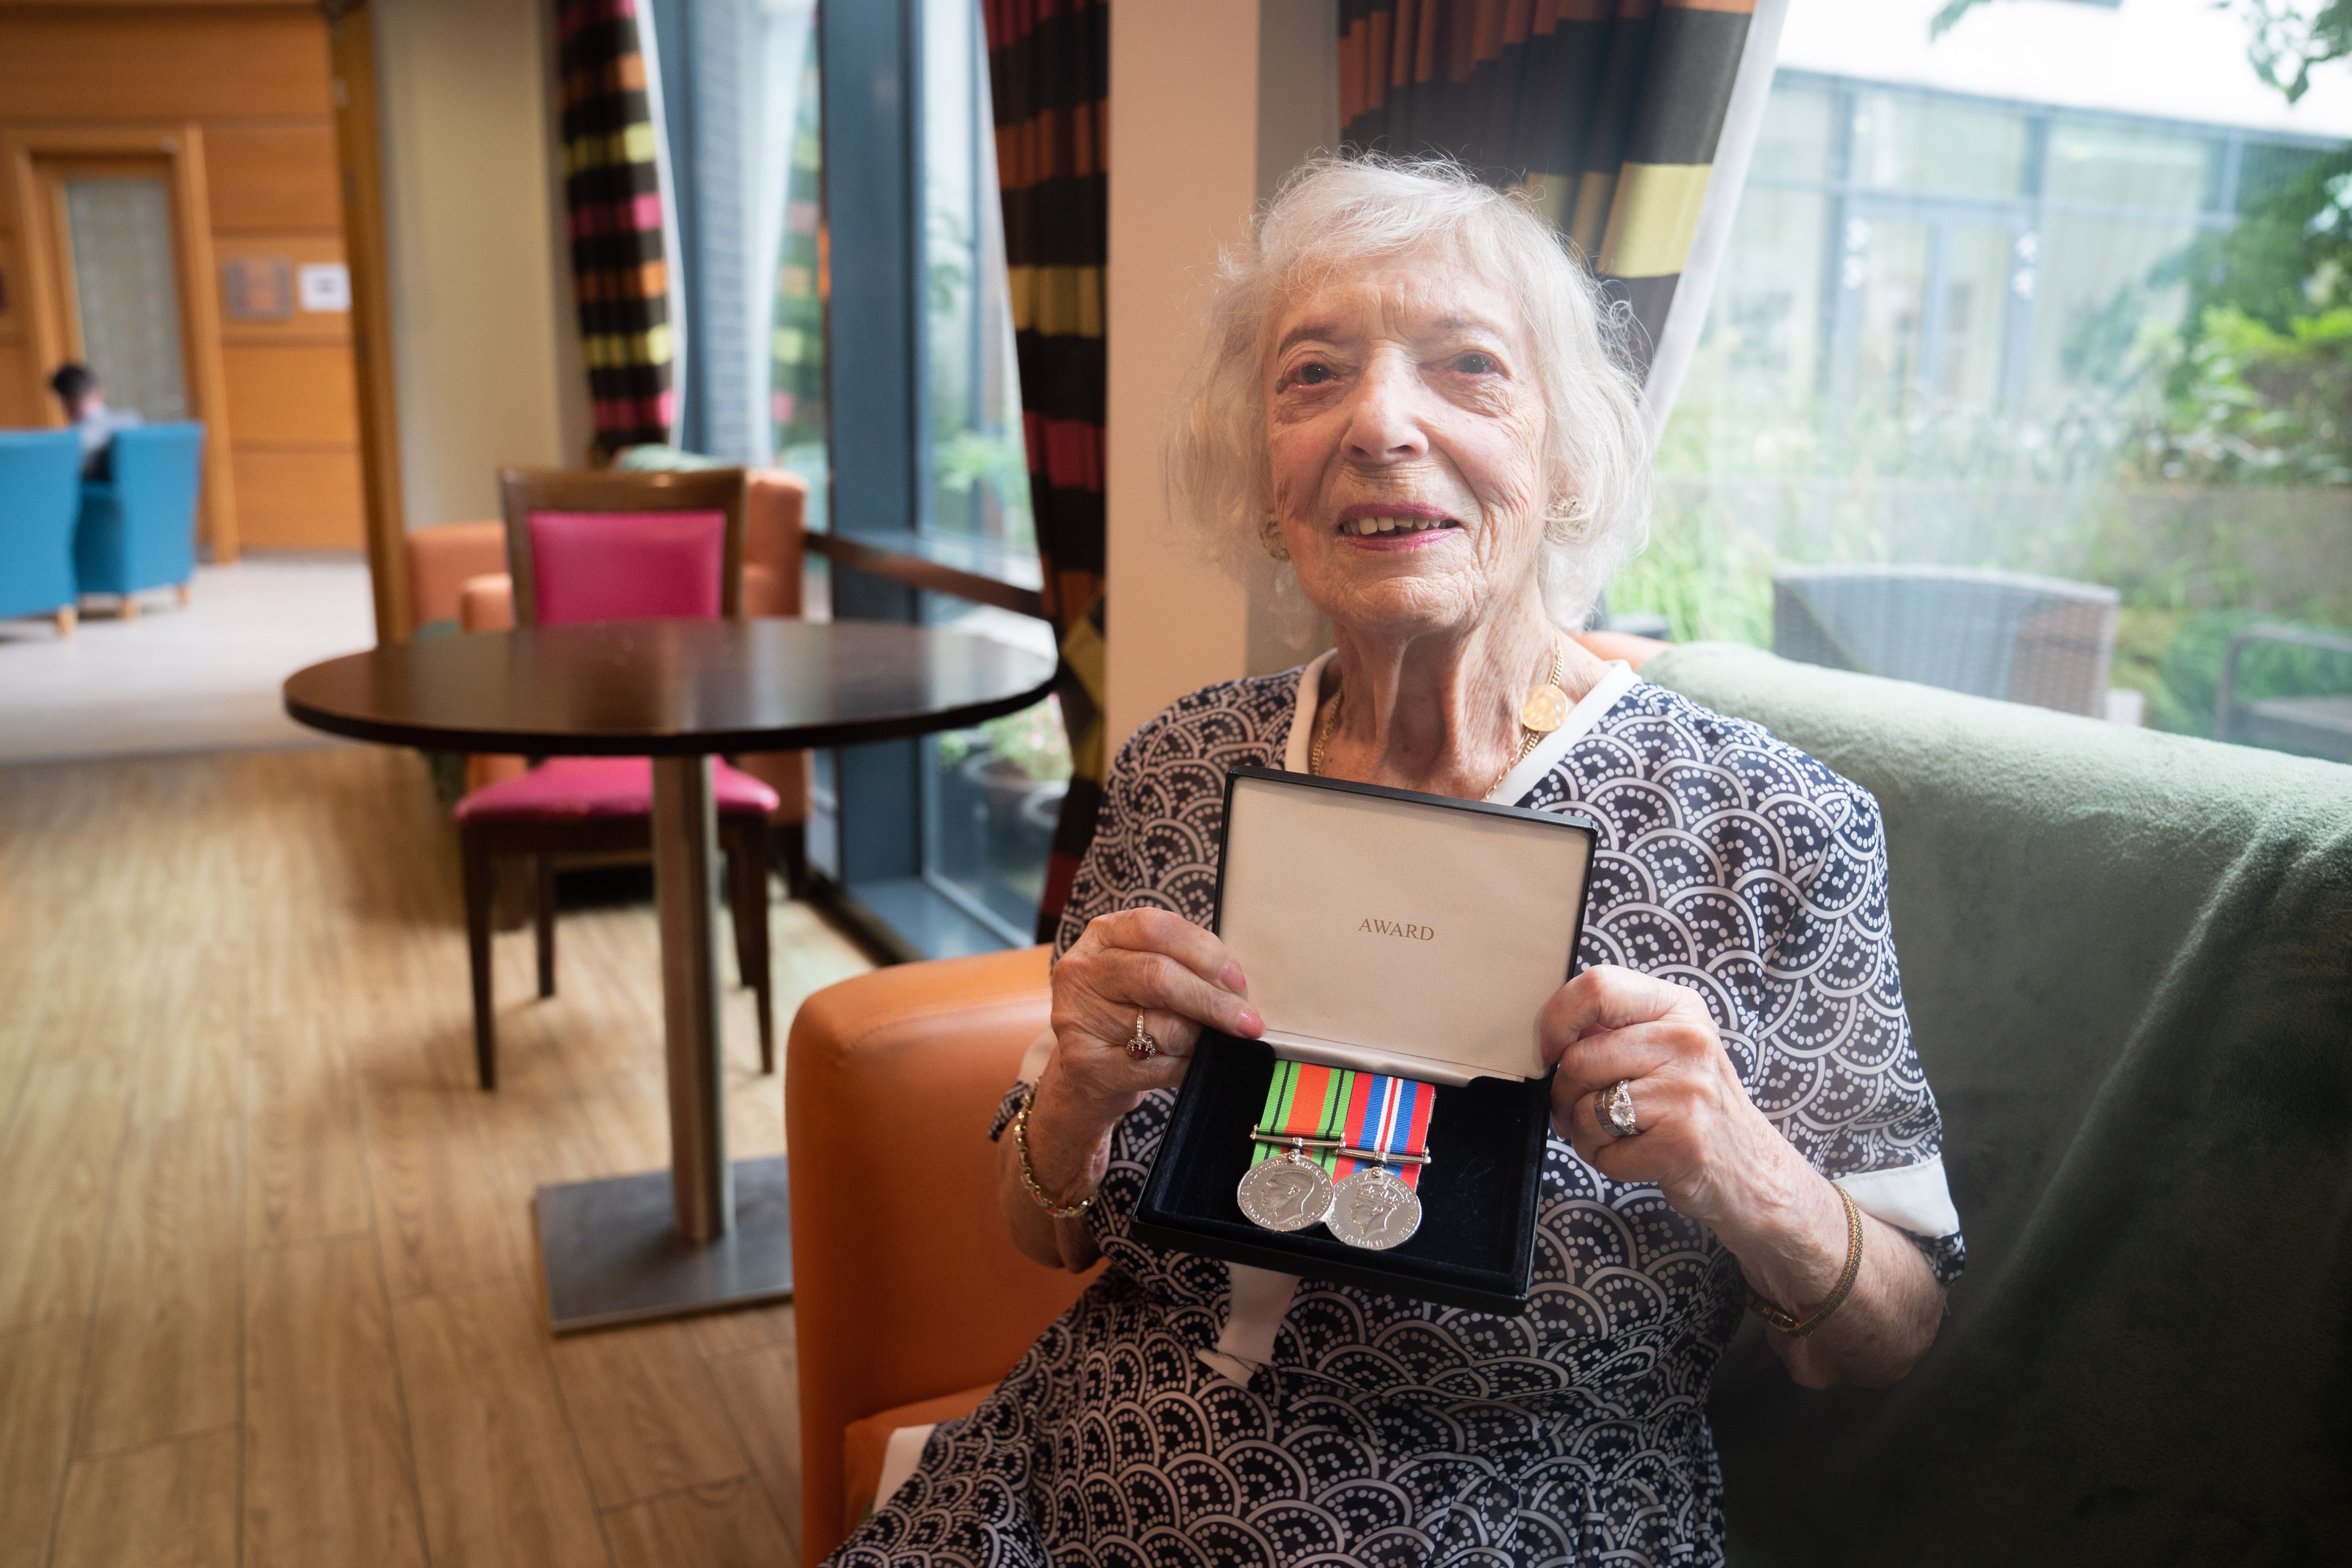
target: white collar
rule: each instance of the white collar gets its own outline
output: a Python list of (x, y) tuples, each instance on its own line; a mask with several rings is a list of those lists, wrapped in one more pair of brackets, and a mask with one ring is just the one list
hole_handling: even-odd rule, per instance
[[(1526, 796), (1638, 679), (1625, 660), (1608, 661), (1604, 674), (1573, 708), (1560, 726), (1548, 735), (1504, 777), (1493, 798), (1513, 805)], [(1321, 675), (1337, 652), (1334, 648), (1320, 655), (1302, 669), (1292, 724), (1286, 746), (1284, 766), (1287, 772), (1307, 773)]]

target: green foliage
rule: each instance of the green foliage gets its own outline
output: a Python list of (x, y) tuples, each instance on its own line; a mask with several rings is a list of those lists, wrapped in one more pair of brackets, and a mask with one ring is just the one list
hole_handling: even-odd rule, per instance
[(2315, 66), (2352, 56), (2352, 0), (2326, 0), (2316, 11), (2305, 16), (2305, 6), (2295, 0), (2239, 0), (2238, 8), (2246, 15), (2253, 33), (2248, 54), (2259, 75), (2270, 85), (2281, 90), (2290, 103), (2297, 101), (2308, 89), (2311, 70)]
[(1608, 587), (1612, 614), (1649, 613), (1666, 616), (1673, 641), (1728, 640), (1766, 647), (1771, 644), (1773, 556), (1768, 545), (1727, 525), (1704, 501), (1685, 516), (1659, 520), (1647, 548), (1618, 572)]
[(993, 434), (968, 427), (934, 445), (932, 465), (935, 482), (944, 489), (964, 489), (986, 480), (993, 484), (1000, 495), (1017, 495), (1024, 491), (1027, 479), (1026, 454), (1022, 443), (1013, 436)]
[(1029, 709), (991, 720), (974, 729), (940, 734), (933, 742), (941, 766), (953, 766), (974, 755), (990, 755), (1014, 763), (1030, 780), (1039, 782), (1068, 779), (1074, 768), (1057, 700), (1051, 697)]
[(2352, 271), (2352, 147), (2311, 157), (2273, 184), (2244, 193), (2239, 220), (2231, 229), (2202, 236), (2154, 272), (2149, 282), (2156, 287), (2186, 286), (2185, 325), (2191, 330), (2211, 309), (2231, 308), (2284, 332), (2295, 317), (2330, 307), (2352, 290), (2345, 286)]
[(2147, 478), (2196, 482), (2340, 485), (2352, 482), (2352, 307), (2336, 307), (2314, 315), (2290, 317), (2284, 332), (2232, 305), (2207, 309), (2192, 342), (2161, 341), (2151, 354), (2164, 387), (2138, 444), (2136, 461)]
[[(2252, 624), (2296, 625), (2256, 610), (2225, 609), (2189, 617), (2167, 644), (2161, 661), (2161, 683), (2154, 697), (2150, 718), (2156, 728), (2209, 737), (2212, 734), (2221, 671), (2231, 637)], [(2240, 655), (2235, 689), (2239, 701), (2352, 691), (2352, 656), (2281, 644), (2252, 644)]]

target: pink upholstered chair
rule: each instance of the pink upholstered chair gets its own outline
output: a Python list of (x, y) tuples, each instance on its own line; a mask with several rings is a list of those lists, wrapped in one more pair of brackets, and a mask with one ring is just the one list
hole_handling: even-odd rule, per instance
[[(741, 612), (746, 475), (733, 469), (643, 474), (502, 470), (500, 481), (516, 621), (523, 626), (616, 619), (736, 616)], [(554, 855), (648, 850), (650, 847), (650, 763), (647, 758), (558, 758), (469, 792), (456, 806), (463, 858), (478, 1067), (482, 1088), (496, 1088), (496, 1043), (489, 940), (495, 862), (502, 857), (529, 856), (533, 860), (539, 996), (554, 994)], [(767, 917), (768, 816), (780, 802), (772, 787), (722, 761), (714, 763), (714, 787), (740, 976), (756, 993), (763, 1073), (774, 1071), (774, 1037)]]

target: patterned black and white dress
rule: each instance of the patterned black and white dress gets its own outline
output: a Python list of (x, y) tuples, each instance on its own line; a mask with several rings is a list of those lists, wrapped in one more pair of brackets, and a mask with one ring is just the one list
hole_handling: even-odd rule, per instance
[[(1103, 1195), (1087, 1219), (1110, 1267), (971, 1415), (935, 1430), (914, 1473), (833, 1559), (846, 1568), (982, 1564), (1642, 1564), (1720, 1562), (1724, 1531), (1719, 1476), (1704, 1408), (1710, 1375), (1744, 1309), (1737, 1262), (1705, 1229), (1672, 1211), (1655, 1187), (1612, 1184), (1555, 1138), (1546, 1156), (1533, 1300), (1524, 1317), (1496, 1317), (1307, 1279), (1273, 1328), (1272, 1354), (1239, 1384), (1202, 1358), (1224, 1331), (1233, 1292), (1226, 1264), (1134, 1241), (1128, 1222), (1157, 1151), (1171, 1100), (1151, 1096), (1116, 1129)], [(1581, 961), (1642, 969), (1699, 991), (1751, 1096), (1798, 1148), (1873, 1213), (1914, 1235), (1940, 1279), (1957, 1277), (1963, 1251), (1941, 1170), (1939, 1117), (1910, 1042), (1889, 925), (1881, 817), (1869, 795), (1754, 724), (1714, 714), (1617, 666), (1498, 795), (1533, 808), (1580, 812), (1601, 826)], [(1132, 736), (1111, 771), (1097, 835), (1075, 884), (1057, 951), (1104, 911), (1151, 905), (1209, 922), (1224, 769), (1237, 763), (1304, 768), (1313, 686), (1297, 671), (1212, 687), (1179, 701)]]

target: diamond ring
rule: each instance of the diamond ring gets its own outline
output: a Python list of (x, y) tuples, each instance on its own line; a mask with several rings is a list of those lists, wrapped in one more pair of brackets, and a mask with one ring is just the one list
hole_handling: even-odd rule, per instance
[(1604, 1092), (1595, 1093), (1596, 1118), (1603, 1128), (1614, 1137), (1622, 1139), (1638, 1135), (1641, 1130), (1636, 1120), (1632, 1093), (1632, 1079), (1620, 1080)]

